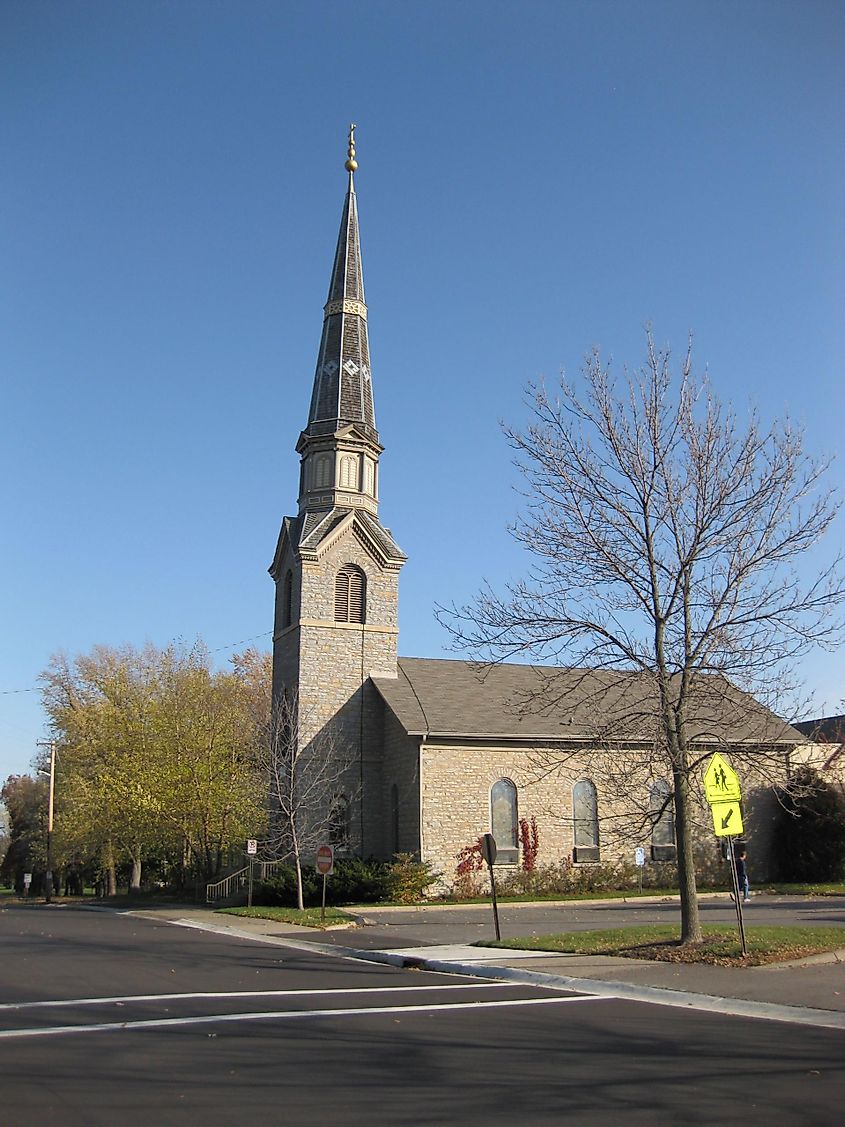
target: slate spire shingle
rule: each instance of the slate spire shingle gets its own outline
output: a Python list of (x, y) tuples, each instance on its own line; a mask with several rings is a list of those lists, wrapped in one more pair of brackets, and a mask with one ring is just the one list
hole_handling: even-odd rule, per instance
[(310, 436), (330, 434), (349, 424), (358, 424), (367, 436), (378, 442), (373, 402), (367, 324), (367, 308), (365, 302), (356, 193), (354, 186), (355, 158), (353, 125), (350, 130), (349, 155), (346, 162), (349, 178), (327, 301), (324, 307), (324, 319), (306, 434)]

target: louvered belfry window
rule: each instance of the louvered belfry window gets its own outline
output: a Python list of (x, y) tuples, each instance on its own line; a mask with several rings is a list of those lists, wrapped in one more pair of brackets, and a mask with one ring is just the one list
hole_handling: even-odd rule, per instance
[(347, 564), (342, 567), (337, 574), (335, 590), (335, 621), (342, 622), (363, 624), (366, 620), (366, 578), (364, 572), (354, 564)]

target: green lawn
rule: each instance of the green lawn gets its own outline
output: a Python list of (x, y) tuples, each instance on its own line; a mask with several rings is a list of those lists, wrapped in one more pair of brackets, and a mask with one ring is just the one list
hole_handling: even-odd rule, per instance
[(680, 929), (673, 924), (565, 933), (482, 942), (478, 946), (592, 955), (613, 955), (622, 957), (682, 963), (702, 963), (727, 966), (746, 966), (793, 960), (845, 948), (845, 929), (833, 927), (771, 926), (745, 925), (748, 955), (742, 956), (737, 928), (725, 924), (703, 925), (704, 942), (701, 946), (680, 945)]
[(321, 921), (321, 908), (307, 908), (303, 911), (294, 908), (280, 907), (232, 907), (219, 909), (220, 913), (244, 917), (270, 920), (318, 929), (343, 924), (355, 923), (355, 918), (347, 913), (335, 907), (325, 907), (325, 922)]
[(757, 886), (757, 891), (764, 891), (770, 894), (783, 895), (819, 896), (839, 896), (845, 894), (845, 882), (822, 882), (813, 884), (781, 883), (764, 884)]
[[(530, 902), (534, 903), (623, 899), (627, 900), (651, 897), (677, 897), (679, 893), (677, 888), (644, 887), (641, 892), (637, 886), (624, 889), (558, 892), (545, 894), (497, 895), (498, 904)], [(810, 884), (788, 883), (752, 884), (752, 891), (778, 895), (813, 896), (845, 896), (845, 882), (821, 882)], [(457, 899), (452, 897), (420, 902), (432, 904), (490, 904), (490, 894), (486, 889), (483, 894), (476, 897)], [(728, 885), (717, 887), (698, 886), (698, 897), (729, 892)], [(370, 907), (387, 906), (406, 906), (392, 901)]]

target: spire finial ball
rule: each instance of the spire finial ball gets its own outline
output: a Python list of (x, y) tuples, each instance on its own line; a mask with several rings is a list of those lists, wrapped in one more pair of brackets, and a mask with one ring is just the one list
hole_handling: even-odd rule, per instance
[(355, 159), (355, 141), (354, 132), (357, 126), (353, 123), (350, 125), (348, 139), (348, 157), (345, 163), (345, 168), (348, 172), (353, 173), (357, 170), (358, 165)]

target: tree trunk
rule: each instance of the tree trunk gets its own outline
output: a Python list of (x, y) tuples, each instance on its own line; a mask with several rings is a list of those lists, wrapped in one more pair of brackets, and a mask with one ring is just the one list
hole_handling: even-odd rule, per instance
[(296, 841), (296, 837), (294, 834), (293, 843), (293, 865), (296, 872), (296, 906), (301, 912), (305, 912), (305, 900), (302, 894), (302, 859), (300, 856), (300, 843)]
[(106, 875), (106, 895), (110, 897), (117, 895), (117, 882), (113, 848), (111, 840), (107, 840), (103, 850), (103, 864)]
[(142, 866), (142, 862), (139, 854), (134, 854), (132, 860), (132, 871), (130, 881), (130, 892), (139, 892), (141, 888)]
[(680, 896), (681, 924), (681, 943), (700, 944), (703, 940), (697, 894), (689, 806), (689, 782), (686, 772), (676, 766), (673, 770), (674, 780), (678, 880)]

